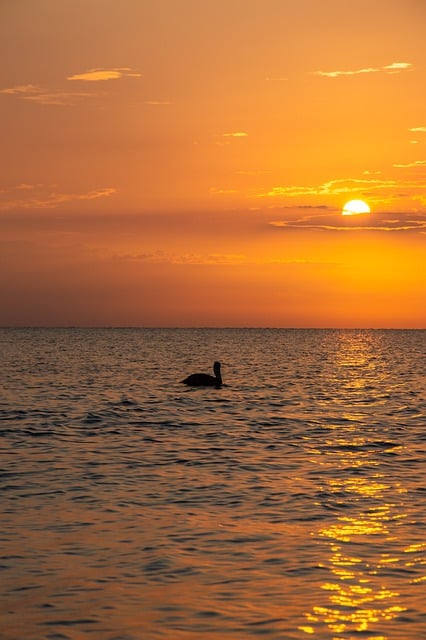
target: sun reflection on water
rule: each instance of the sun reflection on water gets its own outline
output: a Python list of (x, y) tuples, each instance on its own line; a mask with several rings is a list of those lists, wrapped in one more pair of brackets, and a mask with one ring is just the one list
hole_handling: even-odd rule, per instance
[[(335, 523), (321, 529), (318, 533), (319, 538), (329, 539), (329, 562), (321, 567), (329, 570), (333, 578), (321, 584), (321, 588), (328, 596), (328, 604), (314, 606), (310, 612), (306, 614), (307, 625), (299, 628), (306, 633), (314, 633), (316, 624), (326, 625), (332, 634), (371, 632), (373, 627), (384, 621), (389, 621), (399, 616), (405, 609), (398, 600), (399, 593), (386, 585), (380, 576), (381, 568), (387, 565), (400, 565), (401, 558), (381, 552), (375, 553), (374, 539), (378, 536), (380, 545), (389, 537), (389, 524), (405, 516), (395, 513), (395, 504), (384, 504), (375, 508), (362, 512), (357, 516), (340, 516)], [(386, 484), (374, 483), (367, 491), (367, 480), (363, 478), (361, 486), (358, 482), (348, 481), (346, 491), (352, 491), (356, 496), (369, 495), (377, 496), (380, 491), (387, 488)], [(350, 544), (350, 549), (359, 549), (359, 553), (350, 553), (345, 546)], [(375, 633), (374, 638), (379, 638)]]
[[(329, 548), (328, 562), (320, 564), (321, 569), (329, 572), (329, 578), (319, 586), (326, 598), (324, 603), (318, 594), (319, 603), (306, 614), (306, 623), (298, 628), (307, 634), (322, 634), (326, 628), (327, 637), (337, 640), (361, 633), (366, 639), (387, 640), (388, 636), (378, 634), (383, 631), (383, 623), (394, 620), (406, 610), (401, 601), (399, 592), (390, 586), (389, 570), (400, 570), (409, 566), (399, 554), (387, 552), (397, 537), (396, 528), (406, 520), (407, 514), (402, 512), (398, 497), (408, 491), (395, 481), (391, 482), (378, 470), (377, 441), (382, 437), (381, 433), (371, 428), (371, 415), (368, 407), (381, 400), (376, 395), (375, 379), (383, 374), (371, 337), (360, 332), (341, 342), (334, 354), (332, 377), (341, 384), (335, 402), (335, 406), (342, 402), (340, 416), (331, 424), (321, 449), (312, 449), (313, 464), (321, 470), (323, 481), (321, 500), (340, 513), (336, 519), (312, 534), (319, 544), (327, 544)], [(380, 453), (396, 452), (394, 443), (380, 442)], [(421, 544), (408, 547), (404, 552), (417, 555), (425, 548)]]

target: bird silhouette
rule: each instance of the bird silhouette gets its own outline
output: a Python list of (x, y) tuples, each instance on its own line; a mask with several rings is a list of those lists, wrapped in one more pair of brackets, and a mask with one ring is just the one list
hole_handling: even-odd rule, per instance
[(202, 373), (197, 373), (189, 375), (188, 377), (181, 381), (181, 383), (191, 386), (212, 386), (219, 387), (222, 385), (221, 368), (220, 362), (216, 361), (213, 366), (214, 376), (208, 374)]

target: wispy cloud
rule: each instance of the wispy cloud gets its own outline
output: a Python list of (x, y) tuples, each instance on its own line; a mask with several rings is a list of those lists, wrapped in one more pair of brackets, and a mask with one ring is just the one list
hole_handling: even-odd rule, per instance
[(305, 258), (288, 259), (284, 258), (280, 259), (274, 258), (255, 256), (250, 256), (240, 253), (183, 253), (179, 254), (158, 250), (150, 252), (121, 252), (117, 251), (113, 253), (109, 249), (104, 252), (108, 257), (112, 257), (116, 260), (126, 262), (138, 262), (155, 264), (189, 265), (212, 266), (219, 266), (264, 265), (287, 265), (305, 267), (331, 266), (337, 264), (336, 262), (328, 261), (309, 260)]
[(229, 189), (217, 187), (211, 187), (209, 190), (210, 193), (216, 195), (226, 195), (233, 194), (237, 193), (237, 190), (233, 189)]
[(14, 188), (17, 190), (23, 190), (25, 191), (32, 190), (38, 187), (42, 187), (43, 185), (40, 184), (36, 185), (31, 184), (27, 183), (21, 183)]
[(59, 89), (46, 89), (37, 85), (27, 84), (29, 85), (18, 85), (13, 87), (1, 89), (0, 94), (15, 96), (22, 99), (48, 105), (59, 105), (61, 106), (74, 104), (78, 100), (84, 98), (93, 97), (95, 94), (87, 92), (76, 91), (72, 92)]
[(322, 70), (311, 72), (316, 75), (335, 78), (341, 76), (349, 76), (358, 75), (362, 74), (375, 73), (380, 70), (376, 68), (362, 68), (357, 70), (339, 71), (340, 70), (332, 71), (320, 71)]
[(55, 208), (65, 203), (69, 202), (93, 200), (101, 198), (109, 197), (117, 193), (117, 189), (110, 187), (100, 188), (81, 193), (71, 193), (59, 192), (48, 186), (39, 184), (35, 185), (25, 184), (21, 184), (12, 189), (5, 190), (1, 192), (0, 201), (0, 210), (5, 211), (15, 209), (48, 209)]
[(247, 258), (244, 254), (222, 253), (209, 253), (205, 254), (189, 253), (177, 254), (158, 250), (150, 252), (116, 253), (115, 258), (122, 261), (141, 262), (155, 264), (193, 265), (237, 265), (247, 263)]
[(268, 223), (270, 227), (279, 230), (308, 230), (306, 229), (325, 231), (348, 232), (363, 232), (367, 231), (386, 232), (413, 232), (424, 233), (426, 226), (426, 216), (419, 214), (393, 214), (393, 218), (389, 218), (389, 214), (369, 214), (352, 218), (334, 214), (330, 215), (319, 215), (307, 216), (289, 219), (273, 220)]
[(412, 63), (400, 62), (396, 62), (389, 65), (384, 66), (380, 69), (382, 69), (389, 73), (398, 73), (404, 70), (406, 70), (412, 67)]
[(155, 106), (160, 106), (170, 105), (174, 104), (170, 101), (152, 100), (148, 100), (143, 104)]
[[(44, 105), (71, 106), (83, 99), (99, 97), (106, 94), (95, 91), (70, 90), (65, 87), (51, 88), (33, 84), (22, 84), (0, 89), (0, 94), (12, 96), (29, 101)], [(79, 80), (87, 83), (104, 81), (130, 77), (141, 77), (141, 74), (127, 67), (122, 68), (106, 69), (94, 69), (83, 73), (70, 76), (65, 79), (69, 80)]]
[(239, 132), (233, 132), (218, 134), (220, 136), (226, 138), (240, 138), (247, 137), (249, 133), (237, 131)]
[(18, 85), (8, 88), (1, 89), (0, 92), (1, 94), (10, 95), (25, 95), (29, 94), (38, 93), (41, 89), (37, 85), (29, 84), (24, 85)]
[(233, 140), (238, 139), (242, 139), (248, 137), (249, 133), (242, 131), (236, 131), (234, 132), (228, 132), (216, 134), (215, 138), (216, 138), (215, 144), (219, 146), (226, 146), (231, 144)]
[(289, 197), (310, 196), (324, 196), (337, 195), (346, 193), (359, 192), (361, 188), (371, 190), (396, 187), (399, 183), (394, 180), (368, 179), (363, 179), (347, 178), (328, 181), (319, 185), (309, 186), (304, 186), (300, 185), (294, 186), (282, 186), (274, 187), (265, 193), (258, 194), (258, 197), (274, 197), (285, 196)]
[(410, 163), (404, 164), (393, 164), (393, 167), (400, 168), (416, 168), (424, 166), (426, 166), (426, 160), (417, 160)]
[(140, 73), (135, 71), (128, 67), (121, 67), (119, 68), (99, 68), (91, 69), (82, 73), (72, 75), (67, 77), (67, 80), (76, 81), (95, 82), (120, 79), (126, 77), (141, 77)]
[(411, 63), (401, 62), (396, 62), (391, 64), (379, 67), (368, 67), (352, 70), (337, 70), (325, 71), (321, 70), (310, 72), (316, 75), (334, 78), (344, 76), (350, 76), (383, 72), (390, 74), (395, 74), (413, 67)]
[(409, 131), (414, 132), (419, 132), (426, 133), (426, 126), (422, 126), (418, 127), (414, 127), (409, 129)]
[[(317, 206), (329, 198), (339, 199), (364, 198), (376, 206), (380, 203), (388, 208), (399, 202), (398, 210), (402, 205), (400, 201), (404, 201), (405, 210), (418, 211), (418, 202), (424, 208), (426, 201), (426, 178), (415, 176), (409, 179), (351, 178), (333, 180), (317, 185), (296, 185), (276, 186), (263, 193), (258, 193), (256, 197), (274, 202), (272, 207), (268, 205), (268, 208), (279, 208), (293, 202), (298, 206), (302, 198)], [(418, 161), (407, 165), (395, 165), (403, 171), (411, 166), (423, 169), (426, 165), (426, 161)]]

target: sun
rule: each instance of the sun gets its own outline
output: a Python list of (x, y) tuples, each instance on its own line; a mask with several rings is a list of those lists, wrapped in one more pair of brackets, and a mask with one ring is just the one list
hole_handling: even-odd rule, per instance
[(370, 213), (370, 208), (367, 203), (361, 200), (351, 200), (345, 204), (342, 211), (342, 215), (356, 215), (361, 214)]

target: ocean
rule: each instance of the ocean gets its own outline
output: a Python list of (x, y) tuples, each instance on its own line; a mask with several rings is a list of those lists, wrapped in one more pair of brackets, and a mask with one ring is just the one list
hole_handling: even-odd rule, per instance
[[(379, 330), (185, 329), (21, 329), (0, 329), (1, 526), (0, 531), (0, 637), (4, 640), (244, 640), (259, 638), (278, 640), (421, 640), (426, 637), (426, 507), (425, 331)], [(223, 388), (191, 388), (179, 383), (190, 372), (211, 372), (214, 360), (222, 362)]]

